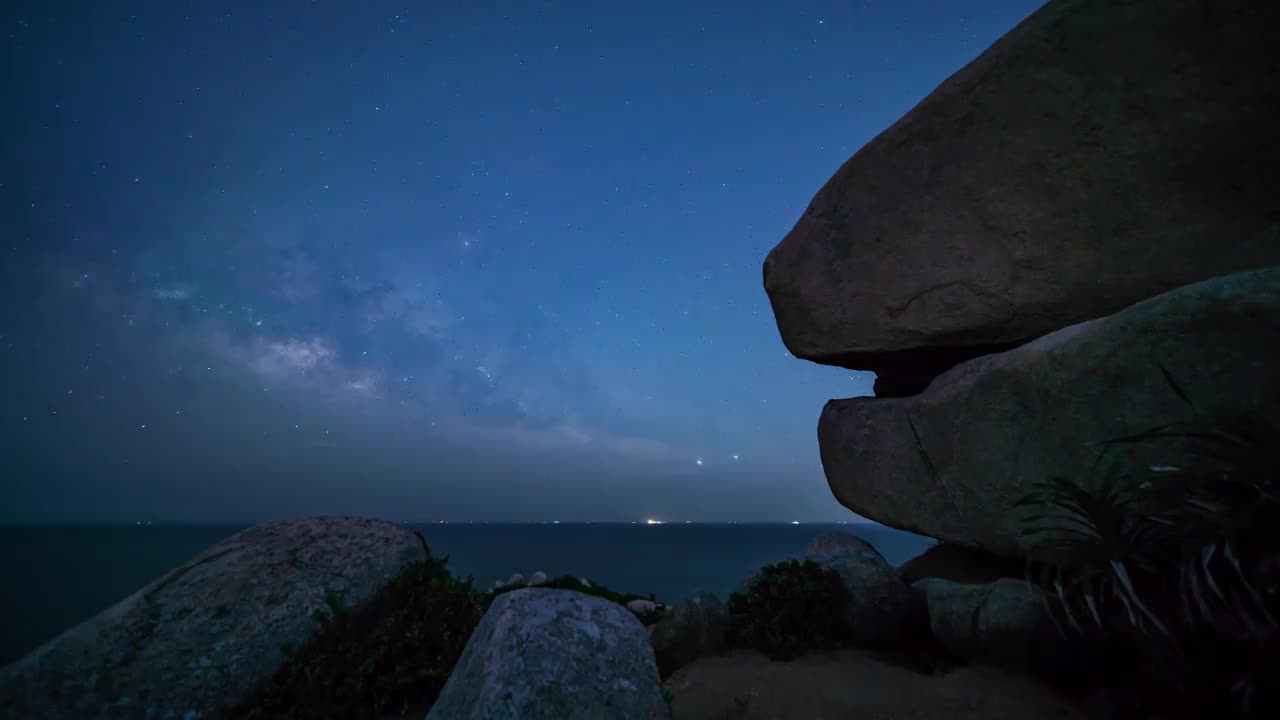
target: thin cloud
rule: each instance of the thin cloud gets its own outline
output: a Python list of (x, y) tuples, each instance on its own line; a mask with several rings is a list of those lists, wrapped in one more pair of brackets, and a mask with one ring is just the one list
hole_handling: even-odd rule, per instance
[(185, 301), (192, 297), (192, 291), (184, 287), (160, 287), (153, 290), (153, 296), (158, 299), (172, 301)]
[(247, 340), (238, 339), (225, 332), (208, 332), (203, 342), (214, 354), (254, 379), (271, 387), (293, 388), (313, 394), (318, 393), (332, 397), (379, 397), (383, 387), (385, 373), (377, 368), (350, 365), (344, 362), (331, 342), (321, 337), (301, 338), (255, 338)]
[(395, 323), (410, 335), (437, 341), (447, 340), (452, 334), (458, 315), (441, 297), (431, 298), (420, 288), (393, 285), (365, 301), (364, 316), (366, 329), (371, 330), (380, 328), (387, 322)]
[(247, 363), (251, 369), (267, 378), (278, 379), (311, 373), (319, 368), (334, 370), (335, 351), (321, 339), (315, 338), (307, 340), (293, 339), (264, 341), (256, 340), (247, 350)]
[(454, 419), (442, 424), (444, 434), (460, 442), (485, 447), (547, 454), (560, 453), (594, 456), (662, 466), (685, 462), (691, 453), (664, 442), (652, 439), (615, 433), (603, 428), (589, 427), (577, 420), (567, 420), (544, 425), (505, 423), (482, 423), (461, 419)]

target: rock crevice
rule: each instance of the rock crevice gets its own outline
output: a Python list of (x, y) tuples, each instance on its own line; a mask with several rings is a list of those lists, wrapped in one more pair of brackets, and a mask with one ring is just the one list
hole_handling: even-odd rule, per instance
[[(828, 401), (819, 420), (818, 434), (823, 466), (835, 498), (855, 512), (892, 526), (1006, 556), (1019, 556), (1018, 518), (1010, 511), (1035, 483), (1056, 476), (1084, 483), (1106, 468), (1108, 441), (1131, 436), (1175, 422), (1205, 417), (1256, 417), (1280, 405), (1280, 379), (1272, 368), (1280, 353), (1280, 266), (1209, 279), (1147, 300), (1112, 316), (1065, 328), (1013, 350), (963, 363), (938, 378), (924, 393), (902, 399), (858, 398)], [(1163, 464), (1185, 451), (1185, 442), (1150, 443), (1128, 462)], [(1169, 377), (1194, 400), (1194, 409), (1170, 386)]]

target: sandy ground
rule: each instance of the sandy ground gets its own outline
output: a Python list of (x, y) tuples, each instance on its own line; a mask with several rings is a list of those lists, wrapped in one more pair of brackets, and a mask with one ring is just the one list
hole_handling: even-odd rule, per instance
[(1086, 720), (1084, 708), (1032, 679), (991, 667), (963, 667), (944, 674), (924, 675), (855, 650), (804, 657), (788, 663), (774, 662), (756, 653), (736, 653), (720, 657), (704, 658), (676, 672), (666, 684), (672, 695), (673, 718), (680, 720)]

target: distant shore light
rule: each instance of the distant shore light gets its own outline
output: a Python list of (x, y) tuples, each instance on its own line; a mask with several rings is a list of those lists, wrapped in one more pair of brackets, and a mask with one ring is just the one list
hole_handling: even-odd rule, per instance
[(646, 520), (646, 524), (651, 525), (659, 525), (664, 523), (659, 520), (650, 518)]

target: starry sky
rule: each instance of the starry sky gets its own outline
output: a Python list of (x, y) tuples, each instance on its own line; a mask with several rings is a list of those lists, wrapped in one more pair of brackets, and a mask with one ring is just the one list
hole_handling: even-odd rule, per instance
[(814, 427), (826, 398), (869, 395), (873, 376), (799, 361), (785, 353), (761, 284), (761, 262), (843, 161), (1034, 9), (1037, 0), (816, 2), (385, 2), (378, 0), (16, 2), (1, 10), (7, 111), (0, 118), (0, 298), (0, 522), (245, 522), (317, 512), (365, 513), (400, 520), (856, 520), (832, 498), (820, 466)]

